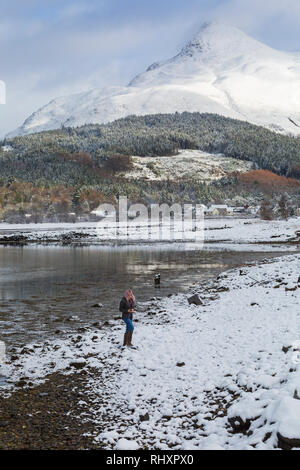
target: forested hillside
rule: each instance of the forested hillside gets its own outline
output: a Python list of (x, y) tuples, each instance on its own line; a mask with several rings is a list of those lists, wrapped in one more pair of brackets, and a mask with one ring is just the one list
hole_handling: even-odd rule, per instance
[[(68, 211), (74, 204), (74, 197), (80, 193), (77, 199), (83, 198), (83, 192), (95, 191), (98, 195), (92, 206), (104, 199), (112, 199), (121, 194), (127, 194), (130, 199), (138, 201), (161, 200), (167, 202), (173, 200), (175, 187), (177, 196), (182, 200), (196, 199), (205, 202), (223, 199), (227, 193), (235, 194), (234, 180), (211, 185), (197, 184), (191, 180), (182, 182), (170, 181), (158, 183), (121, 178), (122, 171), (130, 170), (130, 156), (158, 156), (175, 155), (181, 149), (197, 149), (211, 153), (221, 153), (226, 156), (254, 162), (254, 168), (268, 170), (285, 177), (300, 178), (300, 138), (274, 133), (262, 127), (212, 114), (187, 113), (171, 115), (155, 115), (140, 117), (134, 116), (119, 120), (107, 125), (88, 125), (78, 128), (67, 128), (4, 140), (0, 145), (0, 180), (2, 189), (5, 193), (0, 201), (1, 206), (17, 204), (7, 193), (12, 184), (17, 185), (19, 194), (18, 204), (24, 203), (21, 186), (43, 188), (70, 188), (71, 200), (69, 197)], [(46, 197), (51, 201), (51, 194)], [(89, 208), (91, 202), (86, 201)], [(30, 195), (26, 198), (30, 201)]]
[[(114, 154), (149, 156), (171, 155), (179, 149), (197, 149), (213, 153), (222, 153), (227, 156), (255, 162), (258, 167), (289, 177), (300, 177), (300, 139), (271, 132), (265, 128), (211, 114), (186, 113), (170, 115), (158, 115), (139, 117), (134, 116), (119, 120), (107, 125), (87, 125), (76, 129), (66, 128), (7, 140), (3, 145), (12, 145), (13, 151), (1, 155), (1, 177), (14, 176), (33, 182), (43, 177), (48, 181), (70, 182), (77, 178), (71, 168), (70, 162), (61, 158), (61, 153), (90, 153), (94, 166), (101, 167), (104, 158)], [(83, 179), (89, 178), (84, 174)]]

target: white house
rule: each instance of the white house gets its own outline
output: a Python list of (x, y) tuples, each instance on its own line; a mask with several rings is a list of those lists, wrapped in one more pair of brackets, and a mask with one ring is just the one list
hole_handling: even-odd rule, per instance
[(233, 209), (226, 205), (212, 205), (205, 211), (205, 215), (210, 216), (228, 216), (233, 215)]

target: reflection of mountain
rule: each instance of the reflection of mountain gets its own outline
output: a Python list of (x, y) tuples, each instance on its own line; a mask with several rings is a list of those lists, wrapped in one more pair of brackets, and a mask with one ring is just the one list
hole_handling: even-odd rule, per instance
[(160, 113), (170, 113), (186, 111), (194, 111), (215, 113), (263, 125), (276, 130), (300, 133), (300, 53), (288, 53), (275, 50), (253, 39), (238, 29), (217, 22), (204, 25), (198, 35), (184, 47), (178, 55), (167, 61), (154, 64), (145, 72), (133, 79), (127, 87), (117, 87), (86, 92), (55, 99), (30, 116), (21, 127), (10, 135), (25, 134), (67, 126), (75, 127), (88, 123), (105, 123), (131, 114), (142, 115)]

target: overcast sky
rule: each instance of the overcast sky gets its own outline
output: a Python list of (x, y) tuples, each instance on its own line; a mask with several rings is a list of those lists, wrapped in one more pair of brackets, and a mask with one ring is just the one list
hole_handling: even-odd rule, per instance
[(66, 94), (109, 85), (126, 85), (134, 75), (144, 70), (149, 64), (175, 55), (180, 47), (198, 30), (205, 20), (222, 19), (239, 27), (256, 38), (278, 49), (300, 52), (300, 0), (273, 0), (263, 2), (259, 0), (56, 0), (0, 0), (0, 80), (5, 81), (7, 92), (7, 104), (0, 106), (0, 136), (20, 125), (31, 113), (54, 98)]

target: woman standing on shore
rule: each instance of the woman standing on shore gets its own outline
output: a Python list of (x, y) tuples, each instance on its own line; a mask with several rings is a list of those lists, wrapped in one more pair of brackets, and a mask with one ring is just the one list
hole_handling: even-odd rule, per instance
[(131, 289), (128, 289), (125, 293), (120, 303), (119, 309), (122, 313), (122, 319), (126, 325), (126, 331), (124, 335), (124, 339), (123, 346), (128, 346), (132, 347), (132, 337), (134, 329), (133, 321), (133, 315), (135, 304), (135, 297)]

